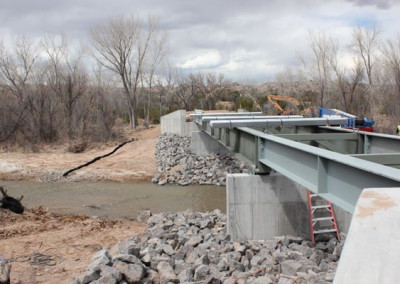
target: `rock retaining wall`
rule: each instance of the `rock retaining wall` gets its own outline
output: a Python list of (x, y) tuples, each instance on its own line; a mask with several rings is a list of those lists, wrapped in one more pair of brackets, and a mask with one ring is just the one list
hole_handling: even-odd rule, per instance
[(85, 275), (74, 279), (72, 283), (77, 284), (86, 283), (163, 283), (237, 283), (260, 284), (277, 283), (281, 284), (290, 283), (330, 283), (333, 279), (343, 244), (334, 239), (314, 245), (309, 241), (296, 237), (285, 236), (266, 241), (231, 241), (229, 236), (226, 232), (226, 216), (218, 210), (205, 213), (197, 213), (189, 210), (181, 213), (161, 213), (150, 217), (147, 222), (148, 228), (141, 237), (135, 237), (120, 243), (110, 250), (105, 249), (101, 250), (94, 255)]
[(156, 146), (156, 150), (155, 154), (158, 162), (158, 174), (154, 177), (152, 181), (160, 185), (169, 184), (190, 185), (188, 184), (202, 184), (225, 185), (227, 173), (247, 173), (249, 168), (247, 164), (238, 160), (234, 156), (214, 154), (205, 156), (198, 156), (192, 153), (190, 148), (191, 138), (186, 136), (181, 136), (174, 134), (161, 134), (158, 138)]

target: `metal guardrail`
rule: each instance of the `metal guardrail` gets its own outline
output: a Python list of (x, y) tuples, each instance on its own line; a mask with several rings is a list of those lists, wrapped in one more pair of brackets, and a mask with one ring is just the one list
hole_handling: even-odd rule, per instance
[[(267, 134), (259, 130), (246, 127), (236, 127), (214, 128), (210, 126), (221, 121), (202, 121), (200, 116), (199, 122), (203, 130), (243, 160), (251, 165), (255, 174), (267, 174), (273, 169), (304, 186), (347, 211), (353, 213), (358, 198), (364, 188), (379, 187), (400, 187), (400, 170), (392, 167), (400, 164), (400, 141), (397, 137), (372, 133), (348, 131), (330, 127), (312, 127), (307, 130), (314, 132), (318, 129), (323, 133), (307, 133), (303, 127), (300, 134)], [(332, 151), (336, 148), (340, 149), (342, 144), (346, 146), (345, 154)], [(385, 152), (386, 147), (391, 154), (377, 154)], [(309, 145), (293, 140), (306, 141)], [(326, 149), (311, 146), (315, 144)], [(379, 151), (375, 155), (371, 156), (374, 151)], [(299, 131), (295, 126), (295, 131)]]

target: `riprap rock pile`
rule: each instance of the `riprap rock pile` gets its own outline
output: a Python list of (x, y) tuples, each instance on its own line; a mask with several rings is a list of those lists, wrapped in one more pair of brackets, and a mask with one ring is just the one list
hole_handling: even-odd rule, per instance
[(247, 283), (252, 284), (265, 283), (328, 283), (332, 282), (343, 244), (334, 239), (314, 245), (309, 241), (296, 237), (284, 236), (268, 241), (232, 241), (226, 231), (226, 216), (218, 210), (205, 213), (197, 213), (190, 210), (179, 213), (162, 213), (151, 216), (147, 221), (148, 227), (144, 234), (139, 237), (135, 237), (120, 243), (110, 250), (104, 249), (95, 254), (84, 276), (74, 279), (73, 283), (175, 283)]
[(188, 184), (202, 184), (225, 185), (227, 173), (237, 173), (248, 172), (249, 166), (245, 163), (240, 161), (233, 156), (219, 155), (219, 154), (204, 156), (198, 156), (192, 153), (190, 149), (191, 138), (179, 136), (174, 134), (163, 134), (158, 137), (156, 148), (156, 156), (158, 163), (158, 174), (154, 177), (152, 181), (160, 185), (169, 184), (190, 185)]

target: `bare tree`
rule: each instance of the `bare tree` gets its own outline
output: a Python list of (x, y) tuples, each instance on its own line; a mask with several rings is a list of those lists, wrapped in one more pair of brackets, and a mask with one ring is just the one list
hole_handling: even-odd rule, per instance
[(156, 72), (157, 72), (167, 53), (167, 35), (165, 32), (160, 34), (159, 36), (157, 35), (158, 31), (155, 31), (155, 35), (153, 36), (152, 41), (150, 47), (150, 55), (149, 61), (147, 65), (145, 77), (146, 79), (146, 84), (148, 88), (148, 97), (147, 110), (145, 124), (148, 125), (150, 124), (150, 114), (152, 107), (152, 96), (154, 83)]
[(195, 85), (196, 89), (199, 94), (204, 100), (205, 104), (203, 107), (210, 109), (208, 110), (214, 109), (216, 101), (219, 95), (222, 95), (226, 90), (227, 92), (230, 82), (225, 79), (223, 74), (221, 73), (217, 75), (213, 73), (209, 73), (205, 74), (200, 73), (195, 76)]
[[(59, 39), (54, 36), (46, 36), (43, 41), (43, 46), (49, 60), (48, 76), (47, 80), (49, 85), (57, 96), (64, 108), (66, 118), (67, 136), (71, 139), (74, 135), (73, 117), (75, 108), (80, 98), (84, 95), (87, 90), (88, 82), (88, 76), (82, 64), (83, 51), (79, 50), (75, 53), (69, 49), (64, 37)], [(83, 123), (82, 119), (80, 122)]]
[(374, 94), (375, 92), (373, 88), (374, 82), (373, 75), (375, 67), (375, 62), (376, 56), (379, 46), (379, 31), (376, 25), (371, 28), (363, 28), (359, 26), (353, 29), (352, 39), (352, 45), (363, 66), (364, 72), (367, 78), (369, 87), (368, 90), (370, 105), (372, 113), (375, 113), (376, 96)]
[(194, 75), (185, 76), (182, 72), (182, 70), (173, 66), (171, 70), (170, 68), (171, 76), (170, 87), (170, 91), (177, 100), (180, 108), (183, 108), (187, 110), (191, 110), (193, 105), (194, 100), (196, 95), (195, 88), (196, 80)]
[(2, 43), (0, 46), (0, 72), (7, 88), (18, 100), (20, 106), (23, 106), (25, 102), (25, 90), (32, 74), (32, 70), (38, 55), (38, 51), (33, 42), (25, 37), (19, 37), (16, 42), (14, 52), (8, 51)]
[(374, 55), (378, 48), (378, 43), (379, 31), (375, 24), (371, 29), (363, 28), (359, 26), (353, 29), (353, 35), (352, 33), (353, 41), (353, 47), (356, 51), (358, 55), (361, 59), (364, 66), (365, 72), (367, 76), (368, 82), (369, 85), (373, 85), (373, 77), (372, 75), (374, 63)]
[(7, 104), (7, 109), (4, 110), (8, 117), (8, 126), (2, 131), (7, 131), (7, 139), (13, 135), (16, 130), (24, 126), (31, 132), (33, 131), (32, 127), (31, 120), (25, 119), (25, 113), (28, 107), (29, 102), (28, 98), (31, 91), (33, 80), (33, 71), (38, 55), (38, 50), (34, 42), (23, 36), (21, 36), (16, 40), (15, 45), (11, 51), (1, 43), (0, 46), (0, 82), (4, 82), (2, 86), (5, 94), (11, 94), (16, 103), (15, 104), (11, 101), (4, 101), (3, 104)]
[(400, 112), (399, 108), (400, 100), (400, 34), (397, 34), (397, 36), (394, 40), (390, 40), (390, 39), (383, 43), (380, 49), (381, 53), (381, 61), (384, 67), (383, 70), (385, 70), (385, 80), (381, 84), (383, 88), (385, 88), (384, 92), (386, 101), (386, 107), (392, 120), (396, 120), (396, 123), (400, 123), (399, 116), (400, 118)]
[(155, 37), (157, 37), (158, 21), (154, 18), (149, 16), (145, 24), (140, 18), (130, 17), (119, 17), (111, 19), (108, 23), (98, 26), (91, 30), (93, 45), (96, 52), (95, 57), (104, 67), (116, 73), (120, 77), (121, 83), (125, 93), (129, 110), (129, 115), (132, 129), (138, 125), (138, 93), (145, 66), (146, 61), (150, 55), (149, 49)]
[(309, 77), (311, 77), (313, 81), (315, 81), (318, 86), (319, 102), (319, 106), (324, 107), (327, 99), (326, 97), (328, 93), (328, 86), (330, 79), (331, 72), (329, 60), (329, 53), (331, 52), (331, 48), (330, 41), (328, 37), (325, 33), (314, 33), (310, 32), (308, 42), (309, 40), (309, 45), (313, 53), (313, 59), (310, 64), (306, 59), (302, 58), (302, 62), (305, 69)]

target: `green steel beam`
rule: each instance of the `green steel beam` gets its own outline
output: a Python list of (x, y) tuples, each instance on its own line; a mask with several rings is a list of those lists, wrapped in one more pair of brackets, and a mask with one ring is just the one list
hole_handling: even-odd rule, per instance
[[(273, 169), (302, 185), (349, 212), (353, 212), (358, 198), (364, 188), (373, 187), (400, 187), (400, 170), (390, 167), (362, 159), (369, 155), (358, 155), (357, 158), (304, 144), (249, 128), (217, 129), (213, 129), (208, 126), (204, 125), (210, 135), (237, 155), (241, 159), (247, 162), (253, 167), (254, 173), (262, 174), (269, 173)], [(384, 158), (376, 156), (375, 160)]]
[[(347, 211), (353, 213), (358, 198), (364, 188), (381, 187), (400, 187), (400, 170), (396, 168), (400, 165), (400, 139), (394, 136), (354, 131), (343, 131), (337, 128), (317, 127), (301, 128), (301, 133), (295, 134), (282, 134), (270, 135), (254, 129), (245, 127), (229, 128), (212, 128), (208, 122), (202, 121), (203, 130), (229, 149), (237, 156), (251, 165), (255, 174), (268, 174), (272, 168), (323, 197)], [(347, 155), (316, 147), (316, 145), (351, 154)], [(305, 133), (307, 131), (321, 131), (321, 133)], [(372, 152), (376, 154), (362, 154)]]
[(326, 150), (271, 135), (265, 134), (255, 130), (247, 128), (241, 128), (238, 130), (258, 136), (261, 141), (262, 154), (259, 158), (259, 162), (283, 174), (298, 183), (304, 186), (347, 211), (352, 213), (354, 209), (359, 196), (364, 188), (373, 187), (400, 187), (400, 170), (382, 165)]
[(275, 136), (291, 140), (298, 141), (321, 141), (342, 140), (357, 140), (359, 136), (355, 133), (312, 133), (308, 134), (278, 134)]
[(350, 155), (353, 157), (357, 158), (376, 163), (383, 165), (392, 167), (400, 169), (400, 153), (393, 153), (389, 154), (360, 154)]

